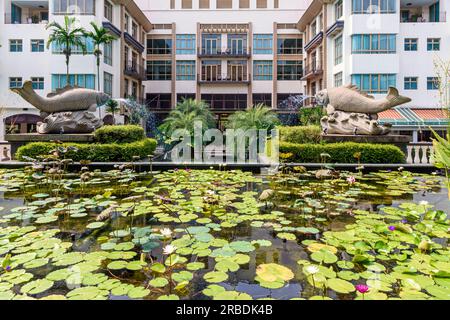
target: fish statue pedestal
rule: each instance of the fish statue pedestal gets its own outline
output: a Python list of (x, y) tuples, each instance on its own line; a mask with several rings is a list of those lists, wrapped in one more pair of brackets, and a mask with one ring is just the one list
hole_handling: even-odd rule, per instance
[(41, 115), (44, 119), (43, 122), (37, 123), (37, 132), (41, 134), (58, 133), (91, 133), (103, 125), (102, 121), (99, 119), (92, 113), (88, 111), (70, 111), (66, 112), (58, 112), (45, 116), (46, 114), (41, 113)]
[(367, 135), (372, 136), (386, 135), (391, 131), (391, 126), (387, 124), (383, 125), (378, 123), (378, 113), (388, 110), (394, 107), (411, 101), (411, 99), (400, 95), (397, 89), (393, 87), (389, 87), (387, 96), (383, 99), (375, 100), (374, 97), (358, 90), (356, 86), (350, 85), (323, 90), (316, 94), (315, 98), (318, 105), (326, 106), (327, 115), (320, 120), (324, 135), (332, 134), (351, 135)]

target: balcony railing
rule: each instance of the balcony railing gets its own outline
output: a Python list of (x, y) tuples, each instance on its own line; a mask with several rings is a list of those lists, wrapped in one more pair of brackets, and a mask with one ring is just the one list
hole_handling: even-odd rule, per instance
[(124, 73), (129, 76), (133, 77), (140, 80), (144, 80), (146, 75), (145, 70), (145, 68), (141, 65), (137, 63), (132, 61), (128, 61), (125, 65), (124, 69)]
[(230, 58), (237, 57), (250, 57), (251, 55), (251, 50), (247, 48), (239, 48), (241, 49), (233, 48), (219, 48), (215, 49), (205, 48), (198, 48), (198, 56), (201, 57), (232, 57)]
[(43, 19), (41, 19), (41, 17), (33, 15), (25, 18), (22, 17), (21, 19), (13, 19), (11, 13), (6, 13), (5, 16), (5, 24), (46, 24), (50, 21)]
[(235, 83), (249, 83), (251, 78), (250, 74), (246, 74), (237, 76), (235, 76), (228, 74), (218, 74), (211, 76), (201, 75), (197, 75), (198, 82), (201, 83), (228, 83), (232, 84)]
[(433, 149), (432, 143), (424, 142), (422, 143), (411, 143), (407, 145), (406, 163), (411, 164), (432, 164), (431, 153), (432, 155)]
[(439, 20), (437, 21), (431, 21), (429, 14), (419, 14), (415, 15), (413, 14), (407, 18), (405, 17), (400, 17), (400, 22), (403, 23), (433, 23), (446, 22), (446, 13), (447, 12), (443, 11), (439, 13)]
[(317, 63), (312, 63), (305, 66), (303, 71), (303, 75), (302, 79), (307, 79), (315, 76), (320, 75), (324, 72), (323, 71), (321, 63), (319, 63), (315, 62)]

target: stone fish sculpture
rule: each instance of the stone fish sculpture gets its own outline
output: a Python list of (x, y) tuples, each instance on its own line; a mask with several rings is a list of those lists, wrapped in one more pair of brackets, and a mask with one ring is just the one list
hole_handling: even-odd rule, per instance
[(31, 81), (26, 81), (22, 88), (15, 88), (10, 90), (20, 95), (25, 100), (38, 109), (43, 120), (37, 124), (37, 131), (42, 134), (51, 133), (90, 133), (102, 125), (102, 121), (95, 116), (92, 112), (96, 110), (97, 106), (105, 104), (109, 100), (109, 96), (101, 92), (83, 88), (67, 86), (47, 95), (47, 97), (43, 97), (39, 95), (33, 90)]
[(317, 104), (322, 106), (326, 106), (327, 115), (321, 119), (321, 126), (325, 134), (342, 134), (365, 135), (385, 135), (389, 133), (391, 128), (390, 124), (380, 125), (378, 122), (378, 113), (411, 101), (411, 99), (400, 95), (397, 89), (393, 87), (389, 87), (387, 96), (383, 99), (375, 100), (374, 97), (358, 90), (357, 86), (351, 85), (333, 88), (320, 91), (315, 96)]

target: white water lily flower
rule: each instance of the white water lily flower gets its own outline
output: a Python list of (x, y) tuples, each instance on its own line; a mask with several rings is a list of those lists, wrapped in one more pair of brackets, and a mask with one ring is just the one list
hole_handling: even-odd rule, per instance
[(429, 202), (427, 201), (420, 201), (420, 203), (418, 204), (425, 206), (429, 204)]
[(319, 271), (319, 267), (315, 265), (309, 265), (305, 267), (305, 271), (312, 275), (318, 273)]
[(168, 255), (172, 254), (177, 248), (176, 246), (169, 244), (167, 245), (163, 248), (163, 254)]
[(206, 194), (211, 195), (215, 195), (215, 192), (212, 190), (208, 190), (207, 189)]
[(164, 228), (160, 230), (161, 235), (165, 237), (171, 237), (173, 232), (168, 228)]

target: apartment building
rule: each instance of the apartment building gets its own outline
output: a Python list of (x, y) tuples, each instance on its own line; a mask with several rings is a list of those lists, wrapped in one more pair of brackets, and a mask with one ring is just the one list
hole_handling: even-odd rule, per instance
[(392, 123), (395, 132), (412, 135), (414, 142), (428, 140), (430, 135), (429, 126), (437, 130), (445, 130), (448, 116), (441, 108), (434, 62), (439, 59), (450, 62), (450, 27), (449, 18), (450, 0), (313, 0), (299, 21), (298, 26), (305, 36), (304, 57), (304, 69), (305, 93), (312, 96), (323, 88), (340, 86), (344, 84), (352, 83), (377, 98), (385, 97), (389, 86), (396, 86), (402, 95), (409, 96), (413, 100), (407, 104), (380, 114), (381, 121)]
[[(133, 96), (141, 99), (144, 94), (143, 81), (145, 77), (145, 48), (146, 34), (151, 28), (150, 22), (133, 1), (119, 0), (5, 0), (0, 7), (0, 78), (0, 141), (2, 141), (5, 132), (23, 133), (36, 131), (36, 122), (41, 121), (38, 111), (9, 89), (19, 87), (27, 80), (31, 80), (37, 93), (44, 96), (68, 84), (94, 89), (99, 89), (115, 98)], [(87, 53), (83, 54), (80, 48), (72, 48), (69, 70), (69, 77), (67, 81), (65, 59), (62, 53), (63, 48), (53, 45), (47, 48), (47, 42), (50, 32), (46, 27), (48, 23), (55, 21), (63, 25), (65, 15), (76, 17), (78, 25), (88, 30), (92, 29), (91, 22), (101, 25), (118, 38), (114, 41), (99, 48), (102, 52), (99, 75), (100, 79), (100, 89), (97, 84), (97, 69), (93, 43), (90, 38), (84, 38)], [(99, 110), (99, 114), (107, 124), (112, 121), (111, 115), (106, 115), (105, 110)]]
[(306, 1), (277, 0), (176, 0), (159, 1), (155, 0), (136, 0), (138, 5), (152, 23), (153, 29), (147, 34), (147, 62), (146, 101), (151, 110), (157, 114), (159, 119), (163, 119), (174, 105), (183, 98), (192, 98), (204, 100), (209, 104), (219, 120), (219, 127), (230, 113), (259, 103), (263, 103), (281, 112), (286, 100), (291, 96), (303, 95), (302, 74), (303, 52), (303, 41), (301, 32), (297, 28), (297, 23), (307, 6)]

